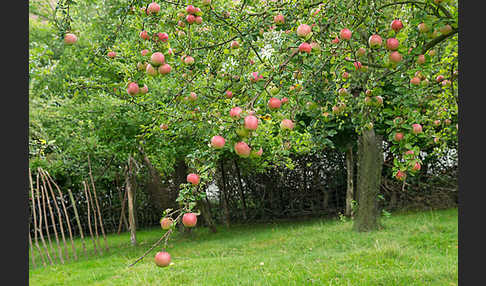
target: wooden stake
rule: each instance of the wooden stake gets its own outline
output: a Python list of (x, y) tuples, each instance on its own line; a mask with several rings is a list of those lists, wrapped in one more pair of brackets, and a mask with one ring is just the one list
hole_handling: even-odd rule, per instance
[(127, 198), (127, 194), (126, 190), (125, 190), (123, 199), (122, 199), (120, 190), (119, 193), (120, 201), (122, 201), (120, 218), (119, 220), (119, 224), (117, 234), (120, 234), (122, 226), (122, 220), (127, 230), (129, 229), (125, 213), (125, 206)]
[(129, 216), (130, 236), (130, 240), (132, 245), (134, 246), (137, 244), (136, 237), (136, 229), (134, 213), (134, 197), (132, 187), (132, 183), (131, 179), (132, 175), (131, 161), (131, 157), (129, 155), (128, 166), (128, 170), (126, 178), (126, 190), (128, 198), (128, 208)]
[(74, 210), (76, 220), (81, 238), (84, 255), (87, 256), (87, 252), (84, 239), (84, 236), (78, 213), (75, 200), (74, 199), (73, 195), (70, 189), (68, 189), (68, 193)]
[(47, 222), (46, 203), (46, 199), (44, 194), (43, 187), (39, 185), (40, 191), (40, 193), (42, 197), (42, 208), (44, 219), (44, 224), (49, 244), (50, 250), (52, 252), (54, 260), (58, 259), (57, 258), (55, 251), (53, 248), (52, 244), (52, 240), (51, 240)]
[(94, 182), (92, 174), (91, 166), (90, 161), (90, 156), (88, 155), (89, 174), (91, 181), (93, 189), (94, 199), (95, 199), (96, 207), (98, 215), (100, 226), (104, 241), (105, 245), (105, 250), (108, 251), (108, 246), (105, 232), (104, 230), (102, 218), (98, 201)]
[(32, 241), (30, 231), (30, 227), (29, 229), (29, 247), (31, 254), (32, 263), (34, 268), (36, 268), (35, 255), (34, 250), (32, 245)]
[(62, 254), (62, 250), (59, 243), (59, 239), (55, 220), (54, 214), (52, 209), (49, 195), (44, 178), (42, 175), (42, 169), (38, 167), (38, 171), (41, 175), (42, 182), (43, 184), (43, 188), (42, 188), (47, 201), (50, 216), (52, 225), (54, 230), (57, 246), (58, 249), (59, 259), (62, 264), (64, 264), (64, 260)]
[(87, 186), (85, 181), (83, 181), (83, 183), (86, 199), (87, 203), (88, 215), (88, 226), (91, 238), (93, 242), (94, 248), (94, 253), (96, 254), (98, 251), (96, 246), (96, 242), (93, 236), (93, 233), (91, 225), (90, 210), (90, 203), (88, 194), (87, 190)]
[(29, 177), (31, 194), (32, 206), (33, 217), (34, 225), (34, 242), (37, 249), (41, 258), (44, 267), (46, 264), (45, 258), (43, 252), (42, 252), (38, 242), (38, 228), (36, 210), (36, 204), (34, 194), (34, 189), (32, 181), (32, 177), (30, 167), (29, 170)]
[(64, 247), (64, 252), (66, 260), (69, 260), (68, 248), (67, 245), (64, 232), (63, 221), (61, 215), (60, 209), (57, 202), (56, 197), (53, 190), (52, 185), (51, 185), (49, 180), (43, 169), (40, 169), (41, 173), (41, 175), (47, 183), (48, 187), (49, 187), (50, 193), (53, 199), (54, 205), (56, 209), (58, 217), (58, 221), (60, 226), (61, 236), (63, 241)]
[(37, 198), (39, 210), (39, 227), (38, 229), (40, 233), (40, 237), (47, 255), (49, 262), (50, 260), (51, 266), (53, 263), (53, 261), (50, 255), (49, 249), (47, 245), (43, 236), (42, 228), (43, 214), (44, 212), (44, 217), (45, 215), (45, 203), (43, 198), (43, 211), (42, 213), (41, 210), (40, 196), (42, 195), (43, 197), (41, 190), (41, 186), (39, 186), (39, 174), (37, 174)]
[(98, 246), (98, 251), (101, 253), (99, 254), (103, 254), (102, 248), (100, 243), (98, 231), (98, 225), (97, 220), (95, 207), (93, 202), (90, 188), (88, 183), (86, 181), (86, 185), (92, 212), (93, 210), (94, 226), (95, 232), (96, 242)]
[(61, 198), (61, 202), (66, 219), (68, 230), (70, 236), (71, 244), (73, 252), (74, 260), (77, 260), (77, 255), (73, 239), (73, 237), (70, 220), (67, 210), (66, 205), (65, 207), (64, 197), (62, 192), (58, 186), (47, 171), (43, 172), (47, 175), (52, 182), (56, 188)]

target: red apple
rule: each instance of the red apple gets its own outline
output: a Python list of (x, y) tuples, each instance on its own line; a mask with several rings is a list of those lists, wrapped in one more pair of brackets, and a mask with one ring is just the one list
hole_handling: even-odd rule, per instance
[(299, 25), (296, 31), (297, 35), (300, 37), (306, 37), (311, 31), (311, 27), (309, 25), (305, 24), (300, 24), (302, 25)]
[(406, 177), (406, 175), (403, 171), (399, 170), (396, 175), (396, 178), (399, 180), (404, 180)]
[(278, 109), (281, 107), (281, 103), (280, 99), (273, 97), (269, 99), (268, 104), (269, 109), (273, 110)]
[(197, 218), (196, 214), (192, 213), (186, 213), (183, 215), (182, 222), (185, 227), (194, 227), (197, 223)]
[(356, 51), (356, 55), (360, 57), (364, 56), (366, 53), (366, 49), (361, 47), (362, 48), (360, 48)]
[(149, 4), (147, 8), (147, 13), (150, 14), (156, 14), (160, 11), (160, 7), (157, 3), (153, 2)]
[(184, 59), (184, 63), (187, 65), (191, 65), (194, 64), (194, 58), (190, 56), (186, 56)]
[(233, 119), (237, 119), (240, 118), (240, 113), (241, 115), (242, 109), (239, 107), (235, 107), (230, 110), (230, 115)]
[(194, 23), (196, 19), (194, 15), (190, 14), (186, 16), (186, 20), (189, 24), (193, 24)]
[(192, 173), (190, 173), (189, 175), (188, 173), (186, 180), (187, 178), (187, 182), (192, 184), (195, 185), (199, 184), (200, 180), (200, 176), (196, 174)]
[(230, 45), (230, 46), (232, 49), (236, 49), (239, 48), (240, 45), (239, 45), (238, 41), (232, 41)]
[(283, 15), (281, 14), (277, 14), (279, 15), (274, 16), (274, 20), (275, 24), (280, 25), (285, 23), (285, 20)]
[(369, 44), (371, 48), (376, 48), (380, 47), (382, 43), (382, 39), (379, 35), (375, 34), (369, 37)]
[(282, 104), (284, 104), (288, 102), (290, 100), (286, 97), (283, 97), (281, 101)]
[(419, 85), (421, 81), (419, 77), (413, 77), (410, 81), (411, 84), (414, 85)]
[(66, 35), (65, 33), (64, 42), (65, 44), (70, 45), (75, 44), (73, 43), (77, 42), (77, 36), (72, 33), (67, 33)]
[(256, 130), (258, 126), (258, 118), (253, 115), (249, 115), (244, 118), (244, 125), (246, 129), (251, 130)]
[(234, 147), (235, 153), (241, 157), (246, 158), (250, 155), (251, 151), (250, 147), (244, 142), (242, 141), (237, 143), (236, 143)]
[(231, 99), (233, 95), (234, 94), (230, 91), (228, 89), (225, 93), (226, 98)]
[(401, 21), (397, 19), (396, 19), (392, 21), (391, 25), (391, 29), (395, 31), (396, 32), (397, 32), (403, 28), (403, 25)]
[(418, 64), (424, 64), (426, 60), (424, 55), (422, 54), (418, 56), (417, 61)]
[(170, 218), (165, 217), (160, 220), (160, 223), (163, 230), (167, 230), (172, 226), (173, 222), (174, 221)]
[(335, 44), (339, 43), (339, 41), (340, 41), (338, 37), (337, 37), (331, 41), (334, 45)]
[(145, 56), (150, 52), (146, 49), (145, 49), (141, 51), (141, 55), (144, 56)]
[(399, 132), (397, 133), (396, 133), (394, 137), (395, 141), (397, 141), (397, 142), (403, 139), (404, 136), (403, 133)]
[(436, 80), (438, 83), (444, 80), (446, 78), (442, 75), (438, 75), (436, 78)]
[(311, 45), (309, 43), (305, 42), (304, 42), (300, 44), (298, 50), (299, 48), (299, 52), (305, 52), (310, 53), (312, 49)]
[(421, 166), (417, 161), (412, 168), (413, 171), (419, 171), (421, 168)]
[(390, 39), (387, 39), (386, 43), (386, 47), (389, 51), (390, 50), (394, 51), (398, 49), (399, 45), (399, 41), (397, 39), (393, 38), (388, 38)]
[(154, 66), (158, 66), (164, 64), (165, 59), (164, 55), (160, 52), (156, 52), (151, 55), (151, 62)]
[(140, 37), (141, 38), (145, 40), (151, 39), (150, 38), (147, 31), (143, 30), (144, 31), (141, 31), (139, 35)]
[(139, 93), (139, 88), (138, 84), (134, 82), (130, 82), (128, 85), (127, 89), (127, 93), (130, 95), (134, 95), (138, 93)]
[(164, 123), (160, 125), (160, 129), (165, 130), (166, 130), (168, 129), (168, 125)]
[(356, 70), (360, 70), (362, 67), (362, 66), (361, 62), (357, 61), (353, 63), (355, 67)]
[(195, 101), (197, 98), (197, 94), (195, 92), (191, 92), (189, 96), (189, 98), (191, 101)]
[(201, 24), (203, 20), (201, 16), (196, 16), (195, 19), (195, 23), (199, 25), (200, 24)]
[(195, 14), (196, 12), (196, 8), (192, 5), (188, 5), (186, 8), (186, 12), (189, 14)]
[(225, 144), (225, 140), (222, 136), (216, 135), (211, 138), (211, 146), (217, 149), (222, 149)]
[(155, 260), (156, 265), (160, 267), (165, 267), (169, 265), (171, 261), (171, 257), (169, 253), (167, 252), (158, 252), (155, 256), (154, 260)]
[(157, 35), (157, 37), (158, 37), (160, 41), (164, 42), (168, 42), (167, 41), (169, 37), (167, 33), (160, 33), (160, 31)]
[(171, 66), (168, 64), (165, 64), (161, 65), (158, 69), (159, 73), (162, 74), (166, 74), (170, 73), (171, 69)]
[(292, 120), (287, 119), (283, 119), (281, 122), (280, 127), (281, 125), (281, 129), (286, 130), (286, 129), (291, 130), (294, 128), (294, 124)]
[(342, 73), (342, 77), (345, 79), (348, 79), (349, 77), (349, 73), (345, 71), (345, 72)]
[(258, 72), (252, 72), (251, 76), (250, 77), (250, 81), (252, 82), (256, 82), (263, 78), (263, 76), (258, 74)]
[(422, 126), (419, 124), (413, 124), (412, 126), (413, 130), (411, 131), (415, 134), (418, 134), (422, 132)]
[(379, 105), (383, 105), (383, 98), (380, 96), (375, 96), (375, 100), (377, 101)]
[(389, 56), (389, 60), (394, 63), (399, 63), (402, 59), (402, 55), (398, 52), (396, 51), (392, 51), (394, 52), (391, 52)]
[(116, 52), (112, 51), (108, 52), (107, 56), (110, 58), (115, 58), (116, 56)]
[(340, 38), (343, 40), (350, 40), (352, 35), (352, 33), (349, 29), (345, 28), (340, 31)]

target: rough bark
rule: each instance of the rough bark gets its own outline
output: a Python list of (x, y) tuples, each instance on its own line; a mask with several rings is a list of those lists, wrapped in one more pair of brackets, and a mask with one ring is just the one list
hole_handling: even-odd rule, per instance
[(353, 178), (354, 174), (354, 167), (353, 152), (353, 148), (351, 144), (347, 149), (346, 152), (346, 159), (347, 181), (346, 201), (346, 205), (345, 214), (347, 217), (352, 216), (352, 202), (354, 198), (354, 182)]
[(356, 215), (353, 226), (354, 230), (361, 232), (375, 230), (380, 227), (379, 220), (378, 202), (377, 199), (380, 189), (383, 160), (383, 152), (382, 137), (376, 135), (373, 129), (364, 130), (358, 141), (358, 165), (357, 192), (358, 206)]

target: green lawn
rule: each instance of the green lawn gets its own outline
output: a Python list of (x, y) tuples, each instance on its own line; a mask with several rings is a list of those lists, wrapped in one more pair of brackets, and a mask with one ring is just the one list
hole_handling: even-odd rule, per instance
[[(219, 226), (217, 234), (210, 234), (206, 228), (197, 228), (192, 238), (175, 235), (170, 241), (168, 250), (174, 264), (165, 268), (159, 268), (153, 262), (153, 257), (160, 248), (156, 249), (143, 260), (130, 269), (126, 267), (154, 243), (163, 233), (161, 229), (144, 230), (137, 233), (139, 247), (130, 247), (128, 233), (108, 236), (110, 251), (101, 257), (82, 258), (77, 261), (55, 266), (31, 268), (29, 275), (30, 285), (231, 285), (412, 285), (458, 285), (458, 216), (457, 209), (448, 210), (397, 214), (382, 219), (384, 230), (368, 233), (357, 233), (352, 231), (352, 222), (319, 219), (303, 221), (233, 226), (229, 231)], [(93, 242), (86, 240), (87, 246), (92, 250)], [(80, 242), (76, 241), (80, 251)]]

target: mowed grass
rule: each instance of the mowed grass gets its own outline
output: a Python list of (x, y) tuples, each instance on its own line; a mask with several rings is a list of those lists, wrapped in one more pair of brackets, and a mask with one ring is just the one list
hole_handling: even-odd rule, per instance
[[(219, 226), (217, 234), (209, 233), (207, 228), (196, 228), (191, 238), (177, 234), (172, 236), (168, 249), (174, 264), (164, 268), (157, 267), (153, 261), (154, 254), (162, 248), (158, 246), (143, 260), (131, 268), (126, 267), (147, 250), (163, 233), (159, 228), (137, 231), (138, 247), (130, 247), (128, 233), (108, 236), (109, 252), (100, 257), (81, 258), (77, 261), (55, 266), (31, 268), (29, 272), (30, 285), (234, 285), (443, 285), (458, 285), (458, 216), (457, 209), (397, 214), (382, 219), (384, 230), (366, 233), (352, 232), (352, 221), (343, 222), (339, 220), (319, 219), (300, 221), (232, 226), (229, 230)], [(91, 253), (93, 245), (90, 240), (85, 240)], [(76, 241), (77, 249), (81, 250), (80, 241)]]

